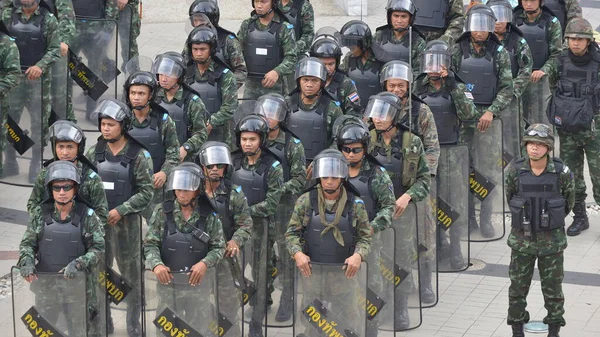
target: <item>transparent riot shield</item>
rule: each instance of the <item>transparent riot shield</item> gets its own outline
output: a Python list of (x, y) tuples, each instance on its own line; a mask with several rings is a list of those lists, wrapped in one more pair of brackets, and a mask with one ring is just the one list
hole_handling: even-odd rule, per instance
[[(134, 21), (134, 15), (138, 14), (133, 12), (137, 10), (137, 6), (133, 4), (127, 4), (123, 9), (119, 11), (118, 24), (118, 32), (120, 44), (120, 56), (119, 67), (122, 71), (125, 65), (132, 57), (137, 55), (137, 43), (136, 41), (137, 35), (135, 35), (136, 31), (133, 26)], [(136, 32), (139, 34), (139, 27)]]
[(500, 118), (502, 120), (503, 130), (504, 151), (503, 154), (504, 160), (510, 163), (513, 159), (517, 159), (521, 157), (521, 151), (520, 140), (524, 130), (522, 128), (522, 116), (521, 99), (514, 96), (511, 102), (509, 108), (502, 111)]
[(548, 120), (546, 113), (548, 102), (551, 95), (548, 76), (543, 76), (537, 83), (529, 82), (529, 84), (522, 95), (523, 117), (528, 125), (536, 123), (543, 123), (547, 125), (551, 125)]
[(367, 257), (367, 263), (370, 267), (368, 270), (368, 282), (365, 308), (367, 336), (395, 336), (394, 325), (395, 281), (396, 276), (394, 271), (397, 270), (395, 260), (395, 246), (396, 238), (395, 229), (392, 227), (383, 231), (374, 233), (372, 237), (371, 251)]
[(501, 120), (496, 118), (485, 132), (480, 132), (475, 128), (471, 149), (472, 160), (473, 164), (471, 168), (469, 183), (470, 188), (469, 217), (470, 240), (474, 242), (486, 242), (501, 239), (505, 234), (505, 219), (504, 214), (505, 210), (504, 195), (504, 168), (506, 164), (503, 158), (503, 129)]
[(217, 304), (217, 273), (215, 268), (208, 268), (200, 283), (194, 287), (189, 284), (189, 272), (176, 272), (171, 274), (173, 278), (169, 284), (163, 284), (159, 282), (156, 276), (152, 271), (146, 270), (144, 274), (144, 282), (145, 286), (144, 295), (145, 302), (144, 315), (145, 337), (195, 336), (219, 336), (219, 322)]
[(418, 242), (417, 249), (419, 262), (420, 298), (421, 307), (432, 307), (436, 305), (438, 300), (437, 273), (437, 251), (436, 247), (437, 235), (437, 223), (435, 215), (437, 204), (437, 192), (436, 179), (432, 176), (429, 197), (417, 203), (418, 233)]
[(236, 257), (224, 257), (217, 266), (218, 280), (218, 296), (219, 336), (230, 337), (240, 337), (244, 328), (242, 317), (242, 311), (244, 294), (247, 294), (246, 290), (248, 286), (242, 272), (242, 263), (244, 260), (241, 255)]
[(274, 270), (271, 270), (273, 255), (273, 238), (268, 235), (274, 235), (273, 231), (269, 231), (269, 219), (263, 218), (253, 217), (253, 231), (251, 240), (244, 247), (244, 273), (246, 289), (243, 295), (244, 313), (243, 321), (249, 325), (245, 326), (246, 331), (257, 331), (262, 330), (263, 336), (267, 337), (267, 313), (271, 306), (271, 293), (272, 279), (271, 275)]
[(418, 209), (417, 205), (411, 202), (402, 214), (397, 218), (393, 219), (393, 226), (395, 230), (395, 251), (394, 284), (387, 283), (387, 286), (394, 287), (395, 294), (394, 319), (394, 324), (393, 329), (396, 331), (402, 331), (416, 328), (421, 325), (421, 317), (420, 288), (418, 256), (419, 250), (417, 241), (418, 235)]
[(367, 294), (367, 264), (363, 262), (355, 277), (348, 279), (345, 275), (345, 271), (342, 264), (324, 264), (312, 262), (311, 267), (311, 275), (307, 277), (302, 276), (296, 267), (296, 295), (295, 316), (293, 336), (309, 337), (342, 336), (354, 336), (358, 337), (367, 336), (366, 332)]
[(142, 245), (141, 234), (142, 224), (140, 215), (136, 213), (124, 217), (120, 222), (113, 226), (107, 226), (105, 236), (106, 248), (105, 269), (100, 273), (98, 281), (104, 292), (107, 304), (106, 317), (106, 329), (109, 335), (114, 330), (113, 337), (127, 337), (131, 335), (136, 335), (137, 331), (141, 334), (142, 329), (141, 318), (143, 288), (142, 267)]
[(62, 56), (54, 62), (52, 66), (51, 99), (51, 111), (49, 125), (53, 124), (56, 120), (63, 119), (74, 120), (75, 118), (72, 109), (70, 88), (67, 84), (69, 78), (68, 63), (69, 63), (68, 53), (66, 56)]
[(140, 71), (145, 71), (152, 72), (152, 67), (153, 61), (151, 57), (140, 55), (136, 55), (129, 59), (125, 64), (123, 68), (124, 77), (125, 81), (129, 76), (135, 72)]
[(11, 271), (14, 337), (47, 336), (86, 336), (88, 328), (86, 314), (88, 312), (86, 290), (86, 275), (79, 271), (73, 279), (66, 279), (62, 273), (36, 273), (37, 278), (30, 283), (26, 282), (24, 278), (20, 276), (20, 270), (14, 266)]
[[(100, 135), (98, 131), (97, 121), (92, 114), (99, 100), (111, 98), (117, 98), (117, 77), (120, 73), (117, 67), (117, 25), (115, 20), (93, 19), (77, 19), (76, 24), (77, 33), (71, 44), (68, 58), (69, 62), (68, 66), (70, 71), (69, 90), (72, 96), (72, 107), (75, 119), (79, 125), (87, 134), (88, 139), (93, 139)], [(92, 131), (95, 135), (87, 133)]]
[(436, 176), (437, 184), (437, 201), (438, 249), (438, 272), (454, 272), (466, 270), (469, 265), (470, 253), (468, 211), (469, 195), (469, 172), (470, 162), (468, 145), (442, 145), (438, 165), (438, 172)]
[(3, 170), (0, 182), (12, 185), (31, 187), (42, 165), (42, 155), (46, 133), (48, 128), (49, 108), (49, 93), (45, 93), (43, 89), (48, 90), (51, 79), (28, 80), (24, 74), (20, 80), (20, 84), (8, 93), (9, 108), (7, 112), (5, 127), (8, 142), (4, 154)]

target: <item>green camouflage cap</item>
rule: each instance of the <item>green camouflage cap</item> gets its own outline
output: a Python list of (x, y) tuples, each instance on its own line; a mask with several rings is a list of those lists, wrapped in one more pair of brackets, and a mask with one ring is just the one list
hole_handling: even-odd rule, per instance
[(545, 124), (537, 123), (529, 126), (526, 130), (523, 136), (521, 143), (522, 146), (526, 146), (528, 142), (534, 142), (543, 144), (547, 146), (551, 151), (554, 147), (554, 137), (552, 128)]
[(579, 38), (587, 38), (593, 41), (593, 35), (594, 31), (589, 21), (583, 18), (573, 18), (567, 25), (565, 31), (565, 37)]

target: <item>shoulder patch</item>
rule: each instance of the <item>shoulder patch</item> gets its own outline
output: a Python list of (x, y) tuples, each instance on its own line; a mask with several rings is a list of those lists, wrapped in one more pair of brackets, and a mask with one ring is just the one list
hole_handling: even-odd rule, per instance
[(503, 46), (499, 46), (498, 48), (498, 52), (501, 52), (503, 50)]
[(192, 98), (194, 101), (198, 101), (200, 99), (198, 95), (194, 95), (194, 97)]
[(288, 29), (293, 29), (294, 27), (294, 25), (290, 23), (287, 23), (286, 26)]
[(555, 23), (558, 21), (557, 17), (553, 17), (552, 22)]
[(223, 73), (228, 73), (229, 71), (228, 67), (227, 69), (226, 67), (223, 71)]
[(525, 44), (526, 42), (525, 38), (522, 38), (521, 41), (522, 44)]
[(570, 170), (567, 165), (563, 165), (563, 173), (569, 173), (570, 171)]
[(163, 115), (163, 121), (166, 121), (168, 117), (168, 114), (166, 113), (164, 114)]
[(91, 171), (89, 175), (90, 178), (93, 178), (97, 176), (97, 173), (93, 171)]
[(351, 80), (351, 82), (354, 86), (355, 85), (355, 81), (353, 80)]
[(94, 214), (94, 210), (90, 208), (87, 213), (88, 213), (88, 216), (92, 216)]
[(143, 150), (143, 155), (144, 153), (145, 158), (150, 159), (151, 157), (150, 153), (146, 150)]
[(335, 105), (339, 107), (341, 105), (339, 101), (335, 101)]
[(296, 138), (293, 138), (294, 143), (298, 144), (299, 142), (300, 144), (300, 140)]
[(387, 170), (382, 166), (379, 167), (382, 172), (385, 172)]
[(275, 161), (274, 163), (273, 161), (272, 167), (274, 167), (274, 168), (280, 165), (280, 162), (279, 161)]
[(234, 39), (235, 37), (231, 34), (227, 36), (231, 39)]
[(356, 198), (355, 199), (355, 203), (358, 204), (363, 204), (364, 206), (364, 201), (362, 199)]
[(8, 38), (12, 41), (15, 41), (15, 39), (11, 37)]
[(214, 212), (211, 214), (216, 217), (218, 215), (216, 214), (218, 213)]
[(239, 186), (234, 190), (238, 193), (241, 193), (242, 189), (242, 188), (243, 187)]

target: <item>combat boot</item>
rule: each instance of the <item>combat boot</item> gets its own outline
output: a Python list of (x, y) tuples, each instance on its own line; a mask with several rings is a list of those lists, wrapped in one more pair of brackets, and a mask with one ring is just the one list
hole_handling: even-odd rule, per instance
[(464, 260), (459, 242), (452, 242), (450, 245), (450, 252), (449, 257), (450, 261), (450, 265), (453, 270), (461, 270), (465, 268), (465, 262)]
[(0, 177), (4, 178), (12, 176), (15, 176), (19, 174), (19, 167), (16, 158), (16, 151), (9, 143), (5, 152), (3, 168), (2, 176)]
[(248, 337), (263, 337), (263, 332), (262, 327), (260, 322), (253, 320), (252, 319), (249, 325), (249, 332)]
[(278, 322), (283, 322), (287, 321), (291, 318), (293, 307), (293, 297), (291, 292), (284, 290), (281, 295), (280, 300), (279, 307), (276, 314), (275, 320)]
[(523, 330), (523, 324), (512, 324), (512, 337), (525, 337), (524, 331)]
[(408, 329), (410, 325), (408, 310), (408, 294), (401, 293), (397, 293), (394, 317), (394, 331), (403, 331)]
[(567, 232), (567, 236), (576, 236), (580, 234), (583, 230), (587, 230), (589, 227), (589, 220), (587, 215), (586, 210), (585, 202), (579, 202), (574, 204), (573, 211), (574, 215), (572, 224), (568, 227)]
[(493, 238), (495, 235), (495, 230), (492, 224), (492, 209), (491, 205), (487, 205), (487, 203), (482, 203), (480, 213), (480, 231), (481, 235), (485, 238)]
[(140, 322), (141, 306), (137, 304), (130, 305), (129, 304), (127, 308), (126, 322), (128, 335), (130, 337), (142, 337), (142, 330)]
[(469, 199), (468, 216), (468, 224), (469, 232), (471, 233), (479, 229), (479, 226), (475, 212), (474, 201), (470, 200)]
[(548, 333), (547, 337), (559, 337), (560, 325), (554, 325), (550, 324), (548, 328)]
[(420, 282), (420, 292), (421, 300), (423, 304), (433, 304), (436, 298), (435, 294), (432, 288), (432, 270), (430, 262), (424, 262), (420, 264), (421, 269)]

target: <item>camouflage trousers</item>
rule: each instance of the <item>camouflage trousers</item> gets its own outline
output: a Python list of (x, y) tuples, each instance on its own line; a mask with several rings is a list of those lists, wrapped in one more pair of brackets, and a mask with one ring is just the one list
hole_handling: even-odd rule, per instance
[(551, 324), (563, 326), (566, 324), (564, 317), (564, 295), (562, 289), (562, 283), (564, 276), (563, 264), (564, 260), (563, 252), (548, 255), (540, 256), (523, 253), (513, 249), (511, 255), (511, 260), (509, 268), (509, 275), (511, 282), (509, 290), (509, 305), (507, 322), (509, 325), (527, 323), (531, 317), (526, 309), (527, 303), (526, 299), (529, 292), (535, 266), (535, 261), (537, 260), (545, 306), (547, 314), (543, 321), (546, 324)]
[(276, 83), (272, 88), (266, 88), (261, 84), (262, 78), (254, 78), (248, 77), (245, 82), (244, 89), (243, 98), (247, 100), (255, 100), (262, 96), (266, 94), (273, 93), (277, 93), (283, 95), (284, 97), (288, 95), (289, 91), (286, 86), (284, 80), (281, 75), (279, 79)]
[(73, 109), (72, 98), (72, 86), (68, 86), (68, 82), (72, 82), (70, 79), (68, 69), (68, 56), (64, 56), (55, 61), (52, 67), (51, 96), (51, 109), (56, 115), (56, 119), (65, 119), (76, 122), (76, 120)]
[(123, 62), (123, 66), (131, 59), (139, 55), (137, 39), (140, 34), (141, 24), (141, 20), (138, 9), (138, 4), (127, 4), (124, 9), (119, 12), (118, 25), (119, 40), (121, 41), (121, 55)]
[(297, 198), (288, 194), (285, 194), (281, 196), (279, 207), (274, 218), (275, 234), (276, 232), (275, 245), (277, 249), (276, 265), (277, 267), (277, 277), (282, 287), (282, 291), (281, 298), (291, 301), (293, 296), (295, 264), (287, 249), (285, 235), (287, 228), (294, 206), (294, 202)]
[(419, 253), (419, 262), (424, 263), (435, 262), (437, 223), (437, 185), (436, 180), (433, 176), (431, 179), (431, 189), (428, 198), (422, 202), (418, 203), (418, 226), (419, 224), (418, 233), (418, 243), (428, 250)]
[(7, 121), (6, 119), (8, 112), (9, 108), (8, 99), (4, 98), (5, 97), (0, 97), (0, 120), (1, 124), (0, 131), (0, 176), (4, 175), (3, 174), (3, 155), (6, 148), (8, 142), (7, 140), (6, 129), (5, 125)]
[[(559, 130), (558, 133), (560, 141), (560, 148), (561, 158), (574, 175), (575, 185), (575, 203), (584, 202), (587, 196), (584, 175), (584, 157), (586, 157), (592, 183), (594, 200), (600, 204), (600, 130), (594, 131), (587, 131), (575, 133), (564, 132)], [(600, 117), (595, 116), (596, 124), (599, 125)]]
[(415, 223), (417, 215), (415, 204), (410, 204), (399, 218), (393, 220), (393, 225), (395, 229), (395, 261), (398, 266), (409, 274), (404, 278), (396, 288), (396, 298), (399, 298), (401, 294), (410, 294), (415, 291), (416, 287), (412, 273), (418, 271), (416, 264), (418, 260), (416, 239), (417, 235), (417, 224)]
[(22, 92), (16, 93), (12, 93), (9, 98), (9, 105), (8, 114), (12, 117), (14, 121), (20, 125), (21, 120), (24, 110), (27, 109), (30, 119), (30, 129), (29, 131), (31, 139), (38, 145), (32, 148), (40, 148), (39, 144), (44, 144), (48, 127), (48, 122), (51, 110), (51, 99), (50, 101), (51, 89), (52, 73), (49, 69), (40, 80), (30, 82), (24, 74), (21, 78), (22, 85), (18, 87)]
[(245, 257), (249, 260), (252, 271), (252, 276), (256, 292), (249, 302), (250, 306), (254, 307), (252, 314), (252, 321), (261, 322), (265, 319), (266, 310), (273, 302), (271, 295), (274, 290), (272, 276), (275, 268), (274, 261), (275, 257), (273, 248), (275, 241), (275, 232), (273, 223), (270, 219), (266, 218), (253, 217), (253, 234), (251, 240), (251, 257)]
[[(368, 288), (381, 298), (384, 298), (389, 292), (384, 292), (384, 285), (384, 281), (380, 267), (381, 261), (380, 262), (383, 245), (382, 236), (382, 232), (377, 232), (372, 235), (372, 242), (371, 249), (366, 259), (368, 267)], [(380, 324), (380, 315), (378, 315), (367, 321), (368, 331), (376, 331)], [(386, 302), (390, 302), (390, 299), (386, 298)], [(387, 235), (391, 231), (386, 231)]]
[(216, 266), (218, 278), (217, 286), (218, 292), (218, 304), (219, 314), (223, 315), (229, 322), (233, 323), (232, 327), (225, 335), (226, 337), (233, 336), (237, 337), (241, 335), (241, 321), (242, 295), (240, 291), (235, 287), (231, 270), (225, 257)]
[(141, 213), (142, 216), (146, 221), (148, 224), (152, 216), (157, 205), (161, 203), (165, 200), (165, 196), (164, 187), (166, 186), (164, 186), (160, 188), (155, 188), (152, 200), (149, 203), (144, 209)]

